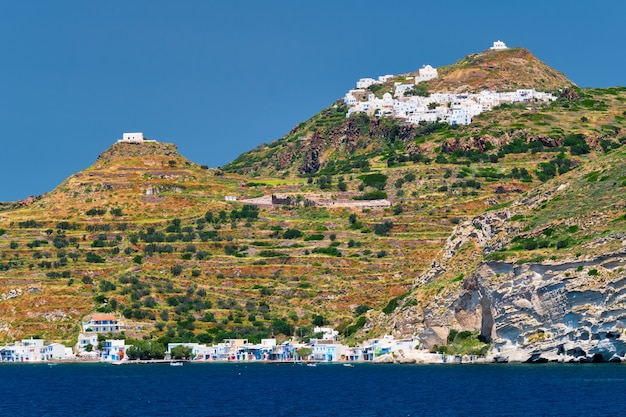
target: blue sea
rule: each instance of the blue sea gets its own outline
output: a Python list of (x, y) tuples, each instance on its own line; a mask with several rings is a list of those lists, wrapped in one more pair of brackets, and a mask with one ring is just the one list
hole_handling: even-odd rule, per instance
[(174, 367), (163, 364), (116, 366), (104, 364), (70, 364), (48, 365), (0, 364), (1, 395), (0, 402), (0, 416), (20, 417), (67, 416), (97, 417), (102, 416), (246, 416), (527, 416), (607, 416), (626, 415), (626, 366), (617, 364), (568, 365), (564, 364), (520, 365), (387, 365), (357, 364), (353, 367), (331, 364), (321, 364), (315, 367), (291, 364), (205, 364), (186, 363), (183, 367)]

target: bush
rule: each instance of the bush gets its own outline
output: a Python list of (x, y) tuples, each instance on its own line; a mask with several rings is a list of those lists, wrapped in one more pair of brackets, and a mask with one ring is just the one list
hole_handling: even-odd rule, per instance
[(342, 253), (335, 247), (317, 247), (319, 248), (315, 248), (311, 251), (314, 253), (325, 254), (331, 256), (341, 257)]
[(99, 255), (93, 252), (88, 252), (86, 255), (86, 262), (95, 263), (104, 263), (105, 261), (105, 259)]
[(286, 239), (293, 239), (300, 238), (303, 234), (300, 230), (294, 229), (287, 229), (283, 234), (283, 238)]
[(390, 314), (396, 309), (398, 305), (398, 301), (402, 298), (398, 297), (397, 297), (392, 299), (388, 302), (388, 303), (382, 310), (382, 312), (386, 314)]
[(374, 174), (361, 175), (357, 177), (362, 181), (364, 185), (372, 187), (377, 189), (377, 190), (381, 191), (385, 188), (388, 176), (383, 174), (377, 173), (372, 173)]
[(366, 319), (364, 316), (360, 316), (355, 324), (347, 327), (344, 333), (346, 337), (350, 336), (357, 332), (360, 329), (364, 327), (366, 323)]
[(385, 222), (378, 224), (374, 225), (373, 229), (375, 234), (379, 236), (387, 236), (393, 227), (393, 223), (390, 221), (385, 221)]
[(359, 316), (364, 314), (372, 308), (366, 305), (360, 305), (356, 307), (355, 311), (355, 315)]
[(288, 256), (287, 254), (272, 250), (263, 250), (259, 252), (258, 253), (257, 255), (261, 257), (284, 257)]
[(170, 270), (173, 276), (178, 276), (182, 273), (183, 269), (183, 268), (180, 264), (176, 264), (171, 267)]
[(86, 213), (86, 215), (91, 216), (101, 216), (105, 214), (106, 214), (107, 210), (103, 208), (91, 208), (93, 209), (89, 209)]

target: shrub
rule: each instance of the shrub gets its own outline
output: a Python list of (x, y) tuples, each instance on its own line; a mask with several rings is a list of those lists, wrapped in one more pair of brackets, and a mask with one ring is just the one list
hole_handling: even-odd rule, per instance
[(315, 248), (311, 251), (314, 253), (325, 254), (331, 256), (341, 257), (342, 253), (335, 247), (317, 247), (319, 248)]
[(88, 252), (86, 255), (86, 262), (95, 263), (104, 263), (105, 261), (105, 259), (99, 255), (93, 252)]
[(381, 191), (385, 188), (388, 176), (378, 173), (372, 173), (374, 174), (361, 175), (357, 177), (362, 181), (364, 185), (369, 186), (375, 188), (380, 191)]
[(396, 298), (391, 299), (388, 303), (382, 310), (382, 312), (386, 314), (390, 314), (396, 309), (398, 305), (398, 301), (400, 300), (400, 297), (396, 297)]
[(388, 234), (391, 230), (394, 224), (390, 221), (385, 221), (385, 222), (374, 225), (373, 229), (375, 234), (379, 236), (387, 236)]
[(372, 308), (366, 305), (360, 305), (356, 307), (355, 311), (355, 315), (359, 316), (364, 314)]
[(86, 213), (86, 215), (91, 216), (101, 216), (105, 214), (106, 214), (107, 210), (103, 208), (90, 208)]
[(259, 252), (258, 251), (258, 256), (263, 257), (279, 257), (288, 256), (287, 254), (272, 250), (263, 250)]
[(170, 270), (173, 276), (178, 276), (182, 273), (183, 269), (183, 268), (180, 264), (176, 264), (171, 267)]
[(287, 229), (283, 234), (283, 238), (286, 239), (295, 239), (300, 237), (304, 234), (299, 230), (295, 229)]

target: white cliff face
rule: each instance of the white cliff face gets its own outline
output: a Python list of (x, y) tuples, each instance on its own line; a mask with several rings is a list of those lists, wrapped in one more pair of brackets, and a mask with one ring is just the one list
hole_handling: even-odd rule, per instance
[(499, 360), (518, 361), (614, 361), (626, 359), (626, 271), (626, 250), (590, 259), (557, 264), (527, 264), (520, 266), (502, 262), (485, 263), (464, 285), (464, 291), (454, 305), (455, 317), (470, 316), (480, 320), (481, 334), (491, 337), (493, 342), (493, 356)]

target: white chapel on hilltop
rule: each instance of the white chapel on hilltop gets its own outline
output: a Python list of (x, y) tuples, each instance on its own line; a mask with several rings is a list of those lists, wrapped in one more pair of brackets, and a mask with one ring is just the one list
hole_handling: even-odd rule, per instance
[(123, 135), (122, 139), (118, 139), (118, 142), (129, 143), (136, 143), (153, 142), (157, 142), (154, 140), (148, 140), (144, 137), (142, 132), (136, 132), (132, 133), (123, 133)]
[(505, 43), (499, 40), (493, 42), (493, 46), (489, 48), (492, 50), (497, 50), (508, 49), (508, 48)]

